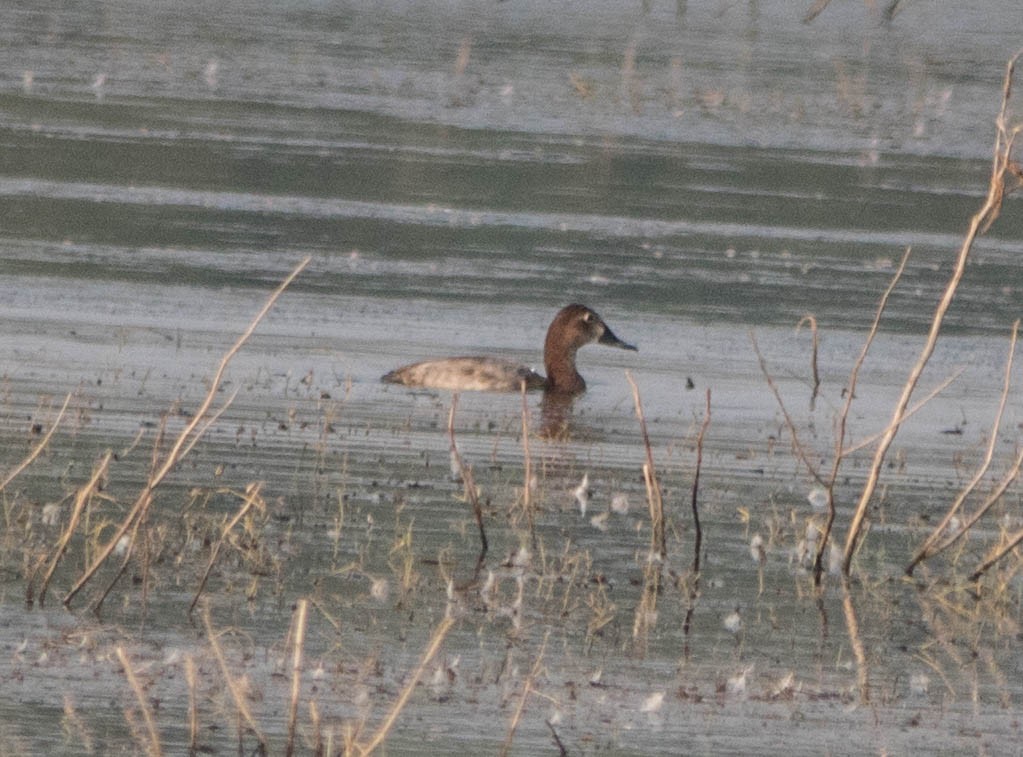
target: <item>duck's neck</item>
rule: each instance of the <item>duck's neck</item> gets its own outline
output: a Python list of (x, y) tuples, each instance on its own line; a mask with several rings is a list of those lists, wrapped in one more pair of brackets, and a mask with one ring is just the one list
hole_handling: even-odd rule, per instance
[(564, 350), (545, 350), (545, 367), (547, 375), (545, 391), (566, 394), (579, 394), (586, 390), (585, 381), (576, 368), (575, 358), (576, 350), (572, 349)]

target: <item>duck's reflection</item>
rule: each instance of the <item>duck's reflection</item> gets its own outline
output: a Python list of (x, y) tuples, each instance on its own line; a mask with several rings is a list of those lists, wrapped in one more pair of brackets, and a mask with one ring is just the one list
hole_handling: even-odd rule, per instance
[(548, 441), (565, 442), (570, 441), (573, 437), (573, 417), (572, 412), (575, 396), (570, 394), (558, 392), (545, 392), (540, 404), (541, 414), (540, 437)]

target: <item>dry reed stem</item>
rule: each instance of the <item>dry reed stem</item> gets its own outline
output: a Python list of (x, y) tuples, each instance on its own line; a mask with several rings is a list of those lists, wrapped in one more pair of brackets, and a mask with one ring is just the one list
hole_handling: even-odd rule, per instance
[(550, 632), (548, 629), (545, 635), (531, 670), (523, 684), (523, 688), (514, 713), (510, 722), (508, 731), (499, 754), (504, 757), (510, 752), (514, 737), (527, 701), (530, 694), (533, 690), (533, 683), (540, 670)]
[(208, 420), (199, 433), (195, 433), (209, 410), (219, 389), (228, 364), (242, 347), (284, 291), (312, 259), (308, 256), (299, 263), (270, 296), (242, 334), (222, 357), (205, 397), (192, 417), (179, 434), (163, 461), (159, 462), (154, 458), (156, 470), (152, 472), (131, 510), (114, 535), (75, 585), (64, 598), (64, 603), (67, 607), (115, 549), (118, 542), (136, 520), (148, 507), (154, 491), (185, 455), (189, 452), (209, 426), (229, 405), (236, 392), (212, 419)]
[(1005, 176), (1015, 167), (1011, 160), (1012, 147), (1020, 126), (1009, 130), (1006, 121), (1015, 65), (1023, 50), (1020, 50), (1007, 64), (1003, 88), (1002, 105), (996, 123), (997, 130), (988, 191), (982, 207), (971, 217), (967, 232), (957, 256), (953, 270), (932, 319), (927, 339), (908, 377), (893, 411), (891, 420), (876, 449), (863, 490), (851, 521), (845, 543), (842, 569), (844, 574), (848, 575), (871, 497), (876, 488), (887, 452), (901, 425), (912, 394), (935, 348), (942, 324), (963, 275), (974, 241), (997, 217), (1005, 191)]
[(198, 696), (198, 682), (195, 662), (192, 654), (185, 654), (185, 674), (189, 697), (188, 708), (189, 732), (189, 755), (198, 755), (199, 745)]
[(696, 439), (696, 462), (691, 497), (691, 507), (693, 518), (695, 535), (694, 540), (694, 546), (693, 573), (697, 581), (700, 573), (700, 554), (702, 547), (702, 530), (699, 517), (698, 498), (699, 485), (703, 456), (703, 444), (706, 431), (709, 426), (711, 418), (711, 391), (708, 387), (706, 391), (706, 401), (705, 414)]
[[(977, 520), (993, 506), (1016, 480), (1023, 465), (1023, 448), (1021, 448), (1012, 466), (985, 501), (972, 516), (965, 521), (960, 530), (948, 539), (948, 544), (952, 543), (973, 526)], [(970, 581), (975, 581), (992, 566), (1016, 547), (1023, 539), (1023, 528), (1010, 536), (1006, 544), (992, 548), (988, 555), (970, 576)], [(945, 548), (947, 544), (941, 544), (941, 549)]]
[(224, 525), (217, 543), (213, 546), (208, 563), (201, 579), (195, 595), (188, 609), (188, 615), (191, 616), (201, 596), (222, 547), (232, 530), (250, 511), (253, 507), (264, 508), (265, 504), (259, 495), (262, 483), (250, 485), (242, 495), (243, 503), (233, 518)]
[(811, 331), (812, 342), (811, 357), (811, 372), (813, 383), (809, 405), (811, 413), (815, 408), (816, 400), (818, 396), (821, 382), (819, 372), (818, 362), (819, 346), (819, 338), (818, 325), (815, 317), (811, 314), (805, 314), (796, 325), (796, 333), (798, 333), (805, 322)]
[(294, 747), (301, 680), (302, 659), (308, 607), (308, 600), (303, 598), (298, 601), (293, 622), (293, 642), (291, 695), (288, 719), (288, 734), (285, 755), (289, 757), (294, 754)]
[[(881, 298), (872, 324), (859, 355), (851, 371), (846, 393), (846, 400), (839, 416), (835, 447), (830, 476), (826, 480), (811, 462), (799, 437), (798, 432), (769, 370), (752, 331), (750, 338), (762, 372), (780, 409), (792, 439), (792, 447), (808, 472), (826, 491), (828, 515), (818, 546), (814, 561), (814, 574), (815, 584), (819, 585), (823, 576), (823, 556), (828, 544), (836, 513), (834, 501), (834, 489), (843, 457), (851, 451), (843, 449), (847, 418), (854, 398), (858, 374), (877, 332), (881, 318), (891, 294), (903, 272), (911, 250), (907, 248), (896, 272)], [(804, 321), (810, 322), (814, 335), (811, 362), (815, 385), (811, 397), (811, 412), (814, 406), (819, 382), (817, 367), (818, 341), (815, 317), (807, 315), (797, 324), (797, 330)]]
[(532, 464), (529, 443), (529, 411), (527, 402), (526, 383), (524, 380), (521, 384), (522, 430), (522, 438), (524, 461), (523, 507), (526, 513), (532, 549), (536, 551), (535, 517), (531, 497), (532, 475)]
[(544, 721), (550, 731), (555, 745), (558, 749), (559, 757), (568, 757), (568, 751), (561, 739), (554, 726), (549, 719)]
[[(907, 409), (900, 421), (904, 422), (912, 417), (959, 378), (965, 371), (967, 366), (962, 366), (951, 373), (920, 399)], [(843, 456), (847, 457), (875, 444), (886, 431), (887, 427), (856, 442), (843, 450)]]
[(1002, 559), (1010, 552), (1016, 548), (1023, 540), (1023, 529), (1015, 532), (1004, 545), (992, 549), (989, 554), (968, 578), (972, 582), (976, 582), (994, 565)]
[(806, 24), (810, 23), (826, 8), (830, 1), (831, 0), (815, 0), (814, 2), (804, 15), (802, 21)]
[(50, 559), (49, 566), (42, 581), (39, 592), (39, 602), (41, 607), (45, 605), (45, 599), (51, 578), (64, 554), (77, 527), (86, 504), (97, 489), (100, 481), (106, 473), (113, 454), (109, 449), (101, 459), (89, 481), (78, 490), (67, 527), (61, 535)]
[(911, 253), (911, 247), (906, 247), (898, 267), (878, 302), (873, 321), (859, 353), (850, 371), (844, 403), (838, 418), (835, 439), (835, 446), (831, 470), (826, 482), (827, 502), (827, 517), (815, 555), (813, 572), (815, 584), (819, 586), (823, 579), (823, 557), (829, 544), (836, 513), (834, 498), (834, 488), (839, 476), (840, 469), (843, 459), (852, 452), (844, 448), (847, 422), (855, 396), (859, 373), (878, 332), (881, 320), (893, 291), (904, 272)]
[(57, 416), (46, 433), (39, 441), (24, 460), (10, 472), (0, 485), (1, 492), (41, 454), (46, 447), (64, 415), (74, 393), (68, 393)]
[[(117, 546), (130, 528), (131, 533), (127, 538), (127, 545), (120, 566), (104, 590), (95, 601), (93, 607), (94, 611), (99, 612), (107, 597), (126, 570), (134, 554), (138, 532), (146, 521), (152, 501), (152, 493), (150, 490), (141, 506), (133, 509), (122, 521), (111, 541)], [(187, 454), (196, 443), (231, 404), (240, 390), (236, 389), (221, 408), (210, 417), (199, 432), (186, 447), (182, 454)], [(160, 464), (159, 457), (160, 444), (165, 428), (166, 416), (165, 414), (158, 438), (158, 443), (154, 444), (151, 466), (152, 471)]]
[(842, 601), (845, 620), (851, 648), (857, 665), (857, 681), (861, 703), (866, 704), (870, 701), (869, 678), (865, 649), (859, 631), (859, 626), (847, 578), (842, 577)]
[[(812, 23), (825, 9), (830, 4), (830, 0), (814, 0), (802, 18), (804, 24)], [(899, 6), (902, 0), (890, 0), (881, 13), (881, 18), (886, 22), (890, 22), (899, 11)], [(873, 0), (867, 0), (867, 7), (872, 10), (874, 9), (874, 4)]]
[(148, 705), (145, 694), (131, 667), (130, 662), (123, 647), (119, 646), (115, 650), (127, 680), (135, 696), (145, 722), (148, 735), (148, 741), (145, 745), (145, 752), (152, 757), (159, 757), (162, 753), (158, 730), (151, 709)]
[(651, 446), (640, 397), (638, 387), (630, 372), (626, 369), (625, 374), (632, 390), (637, 418), (639, 423), (644, 443), (646, 461), (643, 470), (652, 527), (651, 552), (656, 552), (662, 560), (666, 557), (666, 532), (661, 491), (656, 474)]
[(363, 744), (357, 742), (353, 745), (358, 753), (364, 755), (370, 753), (382, 744), (396, 721), (426, 669), (439, 650), (444, 639), (454, 623), (453, 618), (444, 618), (437, 626), (429, 643), (416, 669), (392, 707), (386, 718), (369, 741)]
[(207, 602), (203, 608), (202, 616), (204, 626), (210, 646), (238, 713), (240, 717), (251, 731), (255, 734), (260, 746), (261, 753), (267, 753), (267, 741), (255, 720), (246, 701), (246, 692), (243, 686), (238, 683), (231, 674), (223, 651), (217, 639), (217, 635), (212, 626), (210, 615), (210, 608)]
[(321, 757), (326, 754), (333, 754), (333, 750), (324, 745), (322, 723), (322, 719), (319, 710), (315, 701), (309, 701), (309, 718), (311, 726), (312, 735), (311, 739), (312, 745), (312, 754), (317, 757)]
[(964, 524), (957, 533), (938, 544), (953, 518), (961, 508), (967, 498), (976, 488), (989, 470), (994, 454), (1011, 384), (1011, 376), (1020, 322), (1018, 318), (1013, 325), (1003, 380), (1003, 385), (998, 408), (989, 436), (989, 440), (984, 457), (969, 483), (962, 488), (944, 516), (914, 555), (906, 569), (906, 574), (911, 575), (918, 564), (945, 549), (957, 540), (980, 516), (985, 510), (981, 507), (970, 520), (968, 524)]
[(643, 639), (644, 646), (647, 633), (656, 615), (657, 599), (660, 591), (662, 566), (667, 554), (666, 545), (666, 529), (664, 519), (663, 502), (654, 464), (652, 451), (638, 388), (630, 371), (625, 371), (626, 377), (632, 389), (636, 412), (644, 443), (646, 460), (642, 468), (651, 523), (651, 542), (648, 556), (644, 569), (644, 581), (641, 598), (634, 612), (633, 640)]
[[(689, 633), (695, 608), (696, 600), (699, 595), (701, 564), (702, 538), (702, 529), (699, 518), (698, 499), (699, 482), (702, 466), (704, 437), (711, 420), (711, 391), (708, 387), (706, 394), (706, 404), (705, 415), (698, 433), (696, 443), (696, 463), (691, 498), (691, 504), (694, 526), (694, 554), (692, 568), (693, 577), (688, 596), (688, 606), (683, 623), (684, 647), (684, 654), (688, 659), (689, 653)], [(760, 572), (761, 594), (763, 590), (763, 571), (761, 566)]]
[[(152, 501), (152, 496), (147, 496), (143, 503), (136, 502), (136, 504), (115, 531), (113, 538), (107, 543), (117, 545), (123, 541), (129, 528), (132, 534), (126, 540), (127, 545), (120, 566), (94, 604), (94, 610), (98, 613), (105, 600), (127, 568), (134, 553), (138, 533), (148, 513), (148, 508)], [(161, 414), (161, 419), (150, 456), (150, 464), (149, 477), (158, 469), (160, 462), (160, 454), (165, 436), (169, 412)]]
[(481, 551), (477, 563), (477, 572), (482, 566), (483, 560), (488, 550), (488, 542), (484, 525), (482, 510), (477, 489), (470, 466), (466, 466), (457, 447), (454, 428), (454, 419), (458, 402), (458, 392), (452, 394), (447, 428), (450, 442), (450, 453), (452, 458), (456, 463), (462, 481), (465, 494), (472, 506), (473, 514), (479, 530), (481, 541)]

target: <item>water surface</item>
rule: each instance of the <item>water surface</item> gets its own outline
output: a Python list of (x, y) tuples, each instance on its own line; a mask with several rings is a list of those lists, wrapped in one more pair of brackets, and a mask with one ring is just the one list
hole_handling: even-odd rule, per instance
[[(980, 461), (996, 413), (1011, 324), (1019, 315), (1020, 200), (1010, 194), (997, 224), (978, 243), (919, 395), (960, 369), (963, 375), (901, 429), (870, 514), (871, 529), (850, 590), (868, 660), (869, 701), (864, 700), (837, 578), (817, 602), (806, 566), (807, 539), (823, 518), (806, 497), (814, 489), (753, 350), (752, 332), (812, 461), (827, 468), (849, 371), (905, 247), (913, 251), (861, 376), (848, 430), (858, 440), (883, 427), (921, 342), (970, 216), (982, 201), (1005, 61), (1016, 49), (1019, 12), (1010, 2), (950, 10), (915, 2), (886, 24), (861, 3), (834, 4), (809, 25), (791, 3), (464, 3), (233, 3), (13, 5), (0, 31), (0, 239), (1, 471), (25, 459), (69, 391), (75, 398), (45, 454), (4, 490), (1, 741), (10, 751), (130, 752), (145, 743), (139, 710), (113, 649), (125, 645), (144, 683), (165, 752), (188, 747), (186, 659), (197, 661), (201, 746), (236, 749), (236, 710), (199, 615), (185, 617), (224, 521), (240, 509), (242, 488), (259, 480), (266, 510), (238, 525), (205, 590), (211, 618), (273, 753), (282, 750), (287, 731), (289, 625), (298, 599), (312, 600), (299, 720), (301, 737), (339, 751), (347, 729), (379, 725), (445, 615), (457, 621), (389, 737), (389, 751), (497, 751), (508, 736), (517, 754), (552, 749), (555, 734), (570, 752), (908, 752), (1018, 752), (1018, 560), (974, 598), (960, 582), (1013, 515), (985, 520), (962, 552), (923, 571), (919, 585), (898, 579), (909, 557)], [(449, 394), (381, 385), (378, 376), (401, 363), (432, 356), (490, 351), (537, 365), (548, 320), (570, 300), (591, 304), (638, 354), (588, 347), (579, 356), (590, 390), (573, 405), (569, 438), (544, 438), (539, 396), (527, 399), (534, 533), (522, 513), (525, 454), (519, 396), (462, 395), (454, 423), (459, 446), (478, 483), (491, 550), (477, 575), (478, 531), (450, 465)], [(231, 364), (218, 399), (238, 395), (158, 494), (132, 560), (98, 614), (89, 611), (118, 570), (109, 564), (65, 612), (59, 602), (145, 483), (159, 427), (176, 434), (199, 404), (218, 362), (273, 288), (307, 254), (313, 259)], [(668, 554), (657, 612), (635, 633), (650, 545), (641, 435), (626, 369), (638, 383), (668, 514)], [(56, 575), (46, 608), (23, 601), (68, 519), (72, 498), (106, 448), (118, 456)], [(690, 629), (682, 630), (692, 585), (694, 441), (711, 392), (698, 495), (705, 547)], [(849, 459), (838, 487), (838, 537), (843, 538), (870, 452)], [(1010, 400), (985, 490), (1010, 466), (1023, 418)], [(813, 404), (809, 332), (794, 327), (809, 312), (819, 325), (821, 393)], [(756, 533), (767, 545), (762, 584), (749, 545)], [(591, 494), (584, 514), (575, 493), (585, 476)], [(516, 724), (514, 714), (527, 683), (532, 691)], [(741, 630), (724, 627), (738, 608)]]

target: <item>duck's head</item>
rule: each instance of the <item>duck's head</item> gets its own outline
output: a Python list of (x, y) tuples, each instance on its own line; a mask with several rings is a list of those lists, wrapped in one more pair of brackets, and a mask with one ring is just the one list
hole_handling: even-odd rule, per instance
[(547, 375), (547, 391), (576, 394), (585, 390), (585, 382), (575, 368), (575, 354), (580, 347), (594, 342), (623, 349), (637, 351), (636, 347), (618, 338), (595, 311), (581, 304), (571, 304), (559, 311), (549, 327), (545, 343), (544, 356)]

